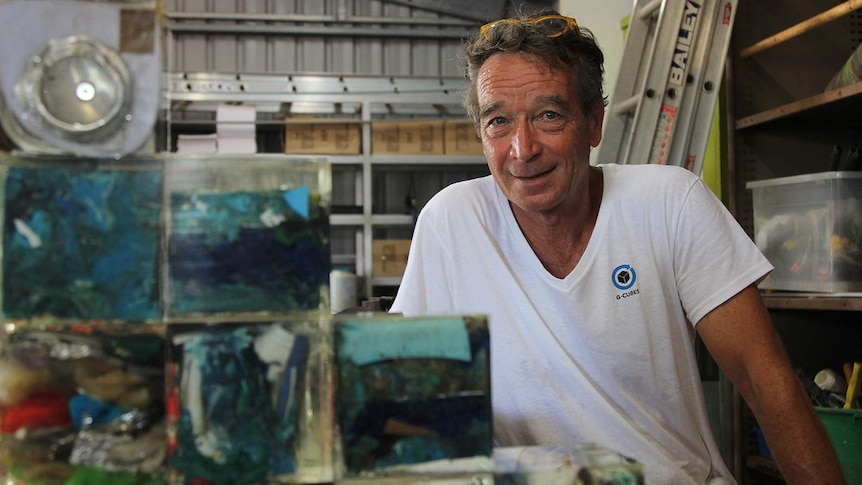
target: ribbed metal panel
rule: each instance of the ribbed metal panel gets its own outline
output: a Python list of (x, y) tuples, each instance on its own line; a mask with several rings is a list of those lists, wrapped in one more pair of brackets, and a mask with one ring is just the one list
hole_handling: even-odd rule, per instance
[(501, 0), (473, 1), (460, 17), (453, 15), (456, 2), (437, 2), (438, 6), (408, 6), (406, 2), (362, 0), (164, 0), (166, 33), (165, 70), (171, 72), (264, 73), (324, 73), (402, 76), (459, 76), (463, 72), (460, 61), (463, 39), (485, 21), (479, 17), (498, 18), (504, 10)]

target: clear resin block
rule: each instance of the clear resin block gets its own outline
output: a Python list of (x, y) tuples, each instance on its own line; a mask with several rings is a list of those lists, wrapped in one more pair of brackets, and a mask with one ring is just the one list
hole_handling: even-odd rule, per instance
[(643, 474), (643, 467), (639, 463), (612, 450), (589, 444), (582, 444), (569, 447), (541, 446), (511, 447), (495, 448), (494, 453), (494, 475), (493, 484), (498, 485), (585, 485), (595, 484), (618, 485), (643, 485), (645, 481)]
[(373, 314), (368, 316), (344, 316), (336, 320), (335, 345), (337, 376), (336, 408), (342, 469), (338, 474), (346, 479), (376, 477), (420, 475), (428, 470), (428, 463), (445, 463), (442, 473), (449, 473), (456, 464), (474, 470), (491, 470), (492, 437), (489, 362), (489, 336), (486, 317), (482, 316), (410, 318)]
[(167, 399), (171, 479), (172, 483), (217, 483), (250, 484), (282, 481), (292, 483), (320, 483), (332, 480), (333, 427), (330, 378), (332, 361), (326, 361), (329, 337), (329, 315), (311, 312), (304, 318), (297, 315), (277, 321), (207, 324), (172, 324), (168, 326), (169, 352)]
[(161, 160), (150, 159), (114, 161), (55, 157), (15, 157), (0, 153), (0, 172), (3, 208), (2, 289), (2, 314), (8, 318), (56, 317), (77, 320), (106, 320), (151, 321), (160, 317), (158, 265), (161, 229), (162, 187)]
[(166, 197), (168, 209), (167, 280), (166, 298), (169, 318), (196, 315), (299, 311), (328, 308), (328, 280), (331, 264), (329, 233), (331, 174), (328, 163), (282, 157), (172, 158), (166, 161)]
[(72, 484), (163, 483), (167, 445), (165, 421), (164, 376), (165, 343), (163, 327), (119, 324), (39, 325), (30, 323), (19, 325), (7, 322), (4, 326), (0, 364), (0, 469), (8, 484)]
[(409, 472), (401, 475), (390, 473), (382, 475), (363, 474), (338, 480), (338, 485), (599, 485), (641, 485), (645, 483), (642, 466), (636, 462), (614, 451), (593, 445), (582, 444), (569, 447), (541, 446), (505, 447), (493, 449), (493, 462), (485, 460), (440, 460), (412, 466)]

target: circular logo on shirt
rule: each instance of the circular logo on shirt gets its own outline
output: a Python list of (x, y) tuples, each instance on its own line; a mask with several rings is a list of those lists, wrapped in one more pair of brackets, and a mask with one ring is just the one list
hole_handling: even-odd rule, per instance
[(626, 290), (630, 288), (635, 284), (637, 277), (634, 268), (627, 264), (617, 266), (612, 272), (612, 281), (615, 287), (620, 290)]

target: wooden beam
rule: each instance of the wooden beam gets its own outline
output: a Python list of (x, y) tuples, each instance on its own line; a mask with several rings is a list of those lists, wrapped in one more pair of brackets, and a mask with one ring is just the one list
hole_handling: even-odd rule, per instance
[(741, 58), (745, 59), (805, 33), (817, 27), (841, 17), (861, 8), (862, 8), (862, 0), (848, 0), (848, 1), (821, 13), (772, 36), (754, 44), (742, 50), (740, 54)]

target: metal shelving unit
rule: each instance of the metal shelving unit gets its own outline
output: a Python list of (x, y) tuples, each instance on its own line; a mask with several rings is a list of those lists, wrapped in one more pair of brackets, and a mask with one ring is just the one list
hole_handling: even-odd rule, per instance
[[(752, 193), (744, 187), (750, 181), (829, 171), (833, 146), (838, 143), (846, 148), (860, 142), (862, 119), (858, 115), (862, 106), (862, 81), (827, 91), (827, 85), (862, 41), (862, 0), (784, 0), (777, 2), (739, 1), (727, 71), (730, 151), (729, 158), (729, 206), (743, 226), (753, 235)], [(860, 322), (862, 293), (835, 294), (763, 291), (763, 297), (793, 365), (811, 375), (823, 368), (840, 368), (841, 362), (859, 359), (862, 346), (862, 326)], [(756, 425), (748, 408), (738, 401), (735, 423), (736, 464), (734, 472), (741, 484), (781, 483), (780, 472), (769, 459), (758, 456), (751, 428)]]
[(818, 310), (851, 311), (862, 311), (862, 294), (857, 293), (849, 294), (826, 294), (804, 293), (765, 293), (763, 296), (767, 308), (778, 310)]
[(333, 264), (337, 266), (353, 266), (362, 283), (362, 297), (372, 297), (376, 287), (396, 287), (401, 281), (396, 277), (373, 277), (371, 269), (373, 263), (372, 244), (376, 230), (395, 229), (412, 232), (413, 215), (374, 211), (375, 192), (380, 189), (373, 184), (375, 169), (383, 170), (407, 167), (426, 169), (457, 167), (480, 175), (488, 172), (483, 156), (464, 156), (374, 155), (371, 151), (371, 125), (373, 121), (392, 119), (466, 119), (460, 100), (464, 79), (441, 78), (326, 75), (230, 75), (204, 73), (168, 73), (164, 80), (165, 92), (163, 109), (166, 135), (169, 141), (175, 132), (181, 132), (188, 126), (215, 126), (215, 111), (220, 103), (255, 105), (257, 113), (256, 124), (274, 132), (282, 132), (289, 115), (311, 116), (302, 122), (355, 122), (361, 126), (362, 150), (360, 154), (325, 156), (333, 166), (334, 176), (341, 168), (353, 187), (352, 203), (361, 208), (361, 213), (332, 214), (330, 220), (333, 228), (355, 229), (355, 254), (333, 254)]

